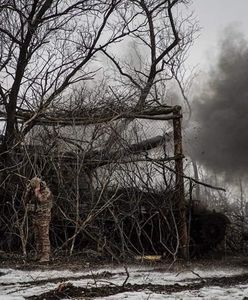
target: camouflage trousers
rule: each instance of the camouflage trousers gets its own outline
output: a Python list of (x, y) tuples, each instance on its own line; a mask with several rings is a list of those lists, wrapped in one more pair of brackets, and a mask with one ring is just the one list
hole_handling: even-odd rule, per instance
[(49, 234), (49, 230), (51, 218), (51, 214), (50, 210), (45, 212), (40, 212), (34, 215), (33, 218), (33, 228), (35, 244), (36, 244), (37, 258), (41, 261), (49, 261), (50, 257), (51, 250)]

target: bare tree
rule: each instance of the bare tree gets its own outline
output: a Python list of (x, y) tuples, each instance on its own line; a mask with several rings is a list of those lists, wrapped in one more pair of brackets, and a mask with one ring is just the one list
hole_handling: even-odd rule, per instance
[[(0, 89), (2, 109), (1, 114), (6, 117), (5, 146), (11, 146), (30, 130), (34, 124), (35, 118), (45, 113), (56, 101), (61, 99), (65, 91), (72, 85), (80, 81), (91, 80), (96, 73), (97, 67), (88, 63), (94, 61), (96, 54), (129, 33), (128, 25), (120, 27), (117, 23), (115, 29), (103, 39), (102, 36), (109, 26), (110, 18), (121, 1), (65, 1), (34, 0), (32, 1), (1, 1), (0, 7), (1, 15), (0, 39), (1, 47), (1, 84)], [(18, 115), (29, 111), (27, 119), (20, 127), (18, 124)], [(112, 20), (112, 25), (116, 22)]]
[[(180, 19), (173, 11), (189, 1), (182, 1), (178, 0), (174, 1), (160, 1), (156, 0), (148, 1), (141, 0), (141, 1), (132, 0), (129, 5), (131, 10), (135, 10), (137, 13), (135, 16), (136, 20), (132, 24), (138, 21), (141, 25), (130, 33), (131, 47), (135, 47), (136, 55), (133, 59), (117, 60), (115, 53), (107, 52), (103, 49), (104, 54), (110, 59), (120, 74), (120, 81), (131, 87), (129, 96), (132, 95), (133, 105), (137, 110), (142, 109), (153, 101), (157, 100), (154, 93), (156, 84), (160, 81), (173, 79), (174, 73), (183, 62), (182, 54), (192, 41), (193, 35), (197, 28), (193, 25), (185, 26), (191, 20), (187, 18)], [(120, 9), (120, 14), (124, 21), (128, 26), (127, 21), (124, 17), (124, 13)]]
[[(37, 117), (42, 116), (58, 102), (62, 102), (63, 96), (68, 97), (69, 87), (78, 83), (93, 79), (99, 67), (95, 60), (98, 52), (103, 52), (112, 62), (115, 68), (121, 74), (122, 87), (119, 92), (123, 93), (128, 82), (129, 90), (126, 99), (132, 94), (132, 99), (136, 99), (132, 105), (135, 110), (144, 108), (146, 103), (151, 100), (150, 94), (153, 86), (155, 86), (158, 74), (163, 73), (166, 78), (174, 75), (168, 70), (176, 63), (175, 59), (178, 55), (192, 39), (192, 26), (189, 33), (184, 25), (187, 19), (180, 20), (173, 15), (173, 10), (177, 6), (188, 3), (180, 0), (168, 1), (155, 0), (151, 1), (124, 1), (118, 0), (96, 1), (44, 1), (40, 0), (22, 1), (1, 1), (0, 6), (1, 16), (0, 38), (1, 48), (1, 80), (0, 91), (2, 108), (1, 115), (6, 118), (5, 139), (5, 147), (12, 145), (30, 130), (34, 125)], [(140, 49), (148, 57), (142, 63), (142, 69), (128, 68), (115, 57), (116, 49), (113, 45), (125, 38), (134, 39), (141, 44)], [(25, 116), (25, 122), (20, 126), (17, 119), (21, 116)], [(117, 95), (116, 84), (111, 84), (113, 93)]]
[[(14, 149), (25, 153), (25, 161), (15, 156), (6, 169), (6, 161), (2, 159), (3, 170), (12, 171), (17, 170), (18, 175), (22, 175), (24, 163), (29, 165), (29, 173), (43, 172), (48, 162), (47, 153), (55, 153), (58, 139), (76, 151), (77, 168), (73, 169), (77, 173), (74, 193), (76, 216), (72, 220), (76, 226), (72, 239), (71, 252), (74, 247), (76, 235), (85, 228), (79, 213), (80, 197), (78, 188), (81, 171), (90, 167), (95, 169), (100, 166), (107, 165), (118, 162), (131, 152), (147, 151), (163, 141), (164, 137), (157, 136), (153, 139), (143, 140), (130, 144), (125, 139), (125, 130), (134, 118), (167, 119), (166, 114), (175, 112), (174, 119), (180, 120), (181, 113), (164, 104), (159, 95), (160, 82), (166, 82), (172, 79), (177, 79), (176, 74), (182, 62), (182, 52), (186, 50), (191, 43), (195, 29), (188, 17), (178, 14), (178, 10), (191, 2), (184, 0), (86, 0), (82, 1), (70, 0), (30, 0), (12, 1), (2, 0), (0, 4), (0, 45), (1, 49), (0, 70), (0, 115), (4, 123), (2, 154)], [(39, 131), (37, 124), (42, 125), (51, 139), (40, 145), (43, 149), (38, 160), (34, 155), (31, 159), (26, 142), (33, 138), (32, 129)], [(60, 126), (71, 125), (92, 125), (90, 140), (78, 140), (74, 137), (66, 138), (59, 135)], [(121, 52), (130, 42), (135, 44), (138, 62), (134, 63)], [(62, 183), (64, 179), (56, 161), (63, 159), (54, 155), (52, 163), (58, 178)], [(76, 91), (80, 94), (77, 99), (73, 99)], [(181, 160), (181, 150), (175, 154)], [(52, 124), (53, 130), (47, 128)], [(182, 178), (181, 165), (179, 172)], [(63, 162), (71, 158), (69, 155)], [(182, 180), (176, 184), (182, 185)], [(107, 127), (105, 122), (109, 122)]]

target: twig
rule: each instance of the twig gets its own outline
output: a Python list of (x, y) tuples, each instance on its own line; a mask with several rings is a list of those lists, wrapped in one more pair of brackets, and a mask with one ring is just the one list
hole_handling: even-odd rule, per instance
[(129, 274), (127, 266), (125, 264), (124, 268), (127, 276), (126, 277), (122, 285), (123, 288), (126, 284), (129, 278), (130, 274)]

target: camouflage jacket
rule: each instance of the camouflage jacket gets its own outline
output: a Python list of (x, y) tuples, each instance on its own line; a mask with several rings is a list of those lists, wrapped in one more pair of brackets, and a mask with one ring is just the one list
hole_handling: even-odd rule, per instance
[(50, 212), (53, 205), (53, 196), (50, 190), (44, 181), (41, 181), (41, 186), (40, 190), (39, 197), (35, 194), (35, 189), (30, 185), (27, 186), (26, 192), (24, 197), (24, 201), (26, 205), (29, 212), (37, 214), (37, 213)]

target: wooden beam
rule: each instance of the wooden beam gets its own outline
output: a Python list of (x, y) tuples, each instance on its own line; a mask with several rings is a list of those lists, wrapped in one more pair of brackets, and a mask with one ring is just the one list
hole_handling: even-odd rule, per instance
[[(176, 204), (175, 202), (176, 208), (176, 218), (178, 231), (179, 245), (181, 254), (184, 259), (188, 259), (188, 232), (187, 228), (186, 207), (184, 191), (184, 182), (183, 159), (182, 137), (181, 118), (174, 118), (173, 121), (174, 143), (174, 156), (178, 158), (175, 159), (175, 188)], [(175, 116), (179, 115), (181, 111), (181, 107), (178, 106), (173, 109), (173, 115)]]
[[(93, 124), (104, 123), (121, 119), (132, 119), (137, 118), (141, 119), (162, 120), (171, 120), (175, 118), (181, 118), (180, 114), (177, 115), (173, 113), (175, 107), (165, 106), (167, 107), (156, 107), (137, 112), (137, 111), (124, 112), (120, 113), (107, 113), (93, 114), (89, 114), (89, 116), (83, 116), (78, 113), (72, 116), (68, 116), (70, 112), (61, 114), (43, 113), (39, 113), (27, 111), (20, 111), (17, 113), (17, 117), (20, 123), (26, 122), (32, 118), (36, 114), (34, 121), (36, 125), (41, 125), (43, 124), (49, 126), (59, 125), (63, 126), (70, 125), (88, 125)], [(0, 115), (4, 118), (3, 114)]]

